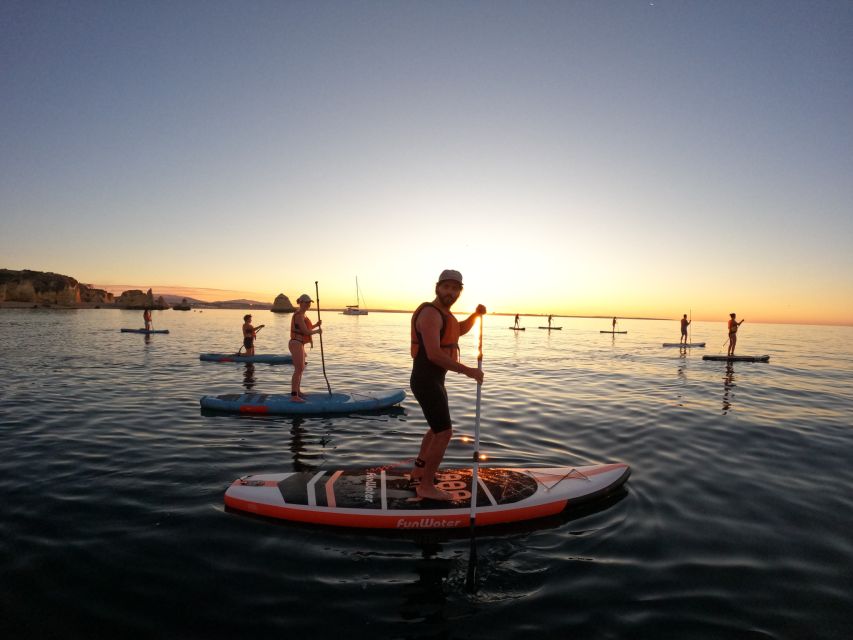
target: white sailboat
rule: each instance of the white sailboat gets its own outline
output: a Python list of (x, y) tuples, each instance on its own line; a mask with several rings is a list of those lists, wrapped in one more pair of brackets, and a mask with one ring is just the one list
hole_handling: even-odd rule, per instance
[(360, 302), (364, 302), (360, 294), (358, 282), (358, 278), (356, 277), (356, 294), (357, 299), (355, 305), (347, 305), (343, 313), (345, 315), (368, 315), (368, 311), (365, 309), (361, 309), (359, 305)]

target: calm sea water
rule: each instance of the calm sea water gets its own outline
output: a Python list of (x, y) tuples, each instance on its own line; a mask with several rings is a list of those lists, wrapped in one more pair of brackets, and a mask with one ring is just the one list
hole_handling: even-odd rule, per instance
[[(290, 366), (201, 363), (200, 351), (237, 351), (243, 311), (154, 312), (154, 328), (170, 328), (171, 335), (120, 334), (118, 328), (141, 326), (141, 312), (4, 310), (0, 314), (0, 495), (0, 629), (5, 637), (257, 637), (524, 638), (536, 632), (550, 638), (849, 638), (853, 627), (853, 391), (853, 328), (743, 324), (738, 352), (771, 355), (770, 364), (703, 362), (702, 353), (718, 353), (725, 337), (722, 323), (693, 323), (692, 339), (709, 345), (683, 353), (659, 345), (679, 339), (677, 322), (620, 321), (628, 335), (603, 335), (607, 320), (559, 319), (563, 331), (538, 331), (541, 319), (524, 318), (525, 333), (508, 331), (511, 318), (489, 317), (486, 322), (481, 449), (499, 466), (549, 466), (625, 460), (634, 469), (624, 497), (598, 511), (478, 534), (479, 586), (473, 594), (464, 587), (469, 560), (469, 538), (441, 533), (376, 534), (280, 523), (224, 512), (223, 493), (232, 480), (244, 474), (401, 463), (415, 455), (426, 424), (411, 394), (399, 410), (376, 415), (305, 419), (200, 414), (198, 399), (203, 394), (241, 391), (287, 392)], [(389, 386), (409, 388), (408, 315), (395, 313), (350, 317), (324, 313), (326, 370), (334, 390)], [(475, 387), (469, 379), (451, 374), (447, 382), (457, 434), (472, 433)], [(254, 322), (268, 324), (259, 335), (258, 352), (285, 353), (289, 317), (258, 311)], [(310, 356), (304, 389), (324, 389), (319, 347)], [(454, 440), (445, 463), (463, 465), (470, 459), (470, 445)], [(475, 336), (463, 343), (463, 361), (475, 364)]]

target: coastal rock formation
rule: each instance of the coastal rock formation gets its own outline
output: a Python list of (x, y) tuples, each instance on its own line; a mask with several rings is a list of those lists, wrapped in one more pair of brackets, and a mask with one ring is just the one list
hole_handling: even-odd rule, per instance
[(141, 290), (132, 290), (124, 291), (115, 302), (116, 306), (126, 309), (143, 309), (148, 308), (161, 310), (169, 307), (161, 295), (156, 300), (153, 296), (152, 290), (148, 289), (144, 294)]
[(280, 313), (293, 312), (295, 309), (288, 297), (282, 293), (275, 298), (271, 311)]
[(190, 305), (186, 298), (183, 298), (181, 303), (171, 305), (173, 310), (188, 311), (191, 309)]
[(89, 305), (95, 305), (99, 306), (104, 305), (114, 305), (114, 296), (113, 294), (101, 289), (97, 289), (87, 285), (81, 285), (80, 295), (82, 303)]
[(80, 283), (72, 277), (54, 273), (37, 271), (0, 269), (0, 302), (17, 303), (26, 303), (35, 305), (64, 306), (88, 306), (112, 303), (113, 297), (110, 293)]

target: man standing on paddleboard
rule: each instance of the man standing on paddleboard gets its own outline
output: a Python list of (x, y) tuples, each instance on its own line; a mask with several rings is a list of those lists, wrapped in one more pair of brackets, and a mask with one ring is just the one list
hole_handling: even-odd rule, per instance
[(690, 325), (691, 321), (687, 319), (687, 314), (684, 314), (680, 322), (681, 326), (681, 332), (680, 343), (687, 344), (688, 340), (688, 326)]
[(411, 389), (422, 410), (430, 427), (423, 439), (411, 476), (419, 497), (438, 500), (453, 500), (453, 495), (434, 486), (435, 476), (452, 434), (452, 428), (445, 379), (448, 370), (466, 375), (479, 383), (483, 381), (483, 370), (466, 366), (459, 362), (458, 338), (470, 331), (477, 319), (486, 313), (484, 305), (478, 305), (476, 311), (461, 323), (450, 313), (450, 309), (460, 296), (463, 289), (462, 274), (455, 270), (444, 270), (440, 275), (435, 287), (436, 298), (431, 302), (423, 302), (414, 312), (411, 321), (411, 354), (413, 358), (413, 367), (410, 382)]

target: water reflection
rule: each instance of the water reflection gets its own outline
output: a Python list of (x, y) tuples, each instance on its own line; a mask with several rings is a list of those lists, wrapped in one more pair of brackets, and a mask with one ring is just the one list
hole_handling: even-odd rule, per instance
[(732, 389), (736, 386), (734, 383), (734, 366), (732, 362), (727, 362), (726, 367), (726, 372), (724, 376), (722, 411), (725, 416), (731, 407), (731, 399), (733, 396)]
[(245, 363), (245, 368), (243, 378), (243, 385), (247, 391), (251, 391), (254, 387), (256, 382), (255, 373), (255, 365), (250, 362)]
[(302, 426), (304, 422), (304, 418), (300, 417), (292, 418), (290, 433), (289, 449), (292, 455), (293, 462), (292, 467), (295, 472), (305, 472), (313, 470), (313, 466), (303, 462), (303, 455), (306, 448), (304, 438), (306, 431)]
[(456, 562), (440, 556), (441, 546), (438, 542), (420, 542), (421, 552), (421, 559), (415, 562), (414, 569), (417, 578), (414, 582), (404, 585), (401, 590), (403, 598), (400, 610), (401, 619), (408, 621), (416, 620), (445, 630), (448, 622), (445, 610), (447, 602), (447, 581)]

